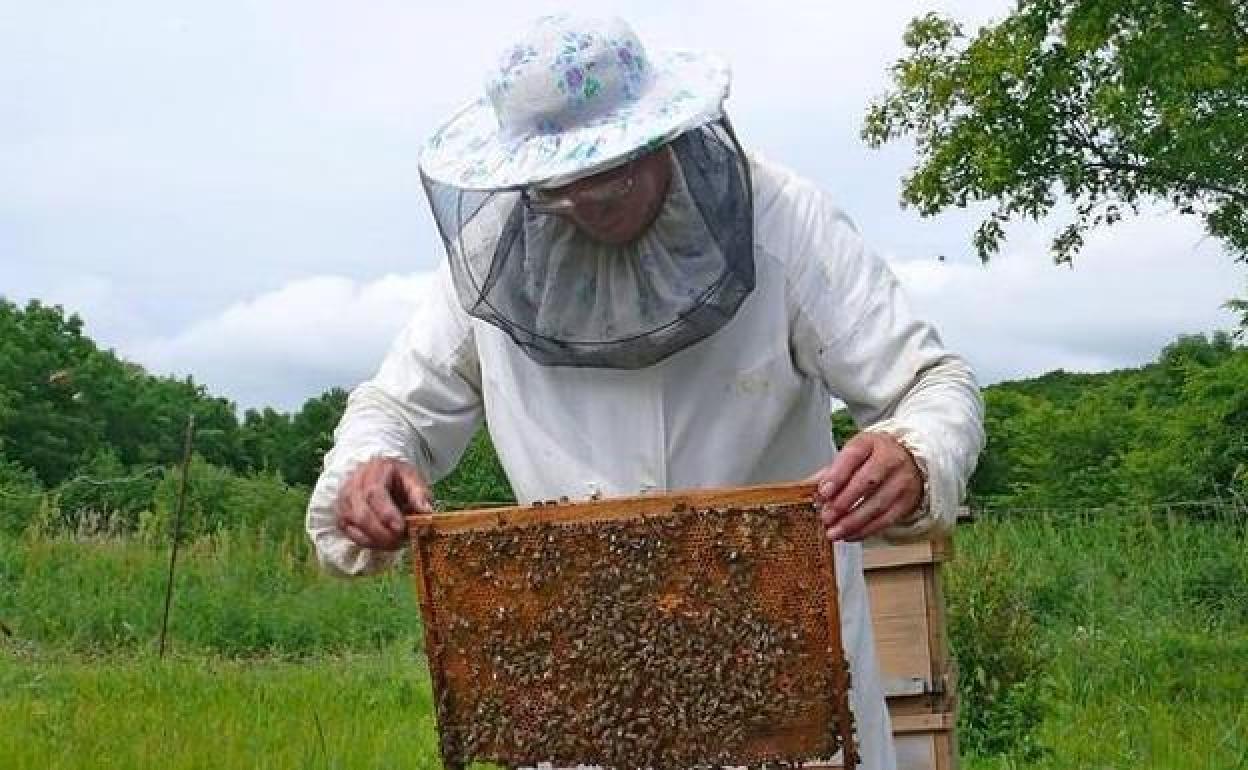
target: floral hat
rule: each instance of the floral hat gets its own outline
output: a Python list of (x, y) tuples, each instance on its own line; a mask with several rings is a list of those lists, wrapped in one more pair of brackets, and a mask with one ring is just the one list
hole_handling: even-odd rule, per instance
[(437, 182), (462, 189), (497, 190), (542, 184), (555, 186), (611, 168), (667, 142), (689, 130), (718, 119), (729, 92), (730, 71), (726, 63), (713, 55), (682, 50), (666, 51), (650, 58), (631, 28), (620, 19), (598, 20), (561, 15), (541, 17), (519, 40), (506, 49), (486, 85), (486, 96), (460, 109), (425, 145), (419, 162), (423, 173)]

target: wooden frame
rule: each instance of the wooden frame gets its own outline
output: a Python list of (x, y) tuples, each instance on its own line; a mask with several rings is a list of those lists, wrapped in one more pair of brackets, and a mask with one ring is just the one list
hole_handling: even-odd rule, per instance
[[(803, 483), (681, 492), (575, 503), (557, 502), (470, 511), (416, 515), (408, 517), (415, 584), (425, 622), (424, 629), (436, 704), (443, 704), (449, 693), (441, 612), (437, 571), (431, 548), (436, 539), (450, 536), (525, 530), (531, 527), (645, 521), (692, 511), (723, 510), (727, 512), (766, 509), (807, 509), (813, 513), (814, 484)], [(840, 728), (840, 742), (852, 763), (857, 764), (857, 749), (852, 732), (852, 717), (848, 703), (848, 674), (842, 642), (839, 603), (832, 544), (824, 537), (816, 515), (813, 520), (814, 532), (809, 541), (817, 544), (817, 558), (827, 582), (824, 591), (827, 604), (823, 622), (831, 661), (842, 660), (842, 665), (829, 664), (834, 692), (839, 694), (832, 707)], [(461, 756), (453, 747), (443, 746), (443, 754), (453, 767)], [(809, 572), (803, 572), (803, 579), (808, 580)]]

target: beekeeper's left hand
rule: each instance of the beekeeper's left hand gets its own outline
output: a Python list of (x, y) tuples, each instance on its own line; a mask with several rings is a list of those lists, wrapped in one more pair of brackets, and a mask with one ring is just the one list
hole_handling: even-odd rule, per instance
[(924, 482), (919, 466), (909, 451), (894, 438), (884, 433), (863, 432), (856, 435), (839, 451), (834, 460), (810, 479), (818, 484), (814, 497), (829, 540), (860, 541), (914, 515), (922, 499)]

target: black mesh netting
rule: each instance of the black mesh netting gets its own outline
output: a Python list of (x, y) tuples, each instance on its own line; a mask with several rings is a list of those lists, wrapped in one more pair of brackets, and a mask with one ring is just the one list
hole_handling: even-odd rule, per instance
[(597, 242), (561, 216), (536, 213), (525, 204), (520, 190), (474, 191), (447, 186), (425, 177), (424, 182), (435, 219), (445, 244), (459, 300), (467, 313), (502, 330), (534, 360), (544, 365), (632, 369), (648, 366), (711, 335), (731, 319), (755, 285), (752, 194), (747, 160), (725, 119), (682, 134), (668, 145), (675, 165), (666, 200), (653, 224), (634, 242), (617, 246)]

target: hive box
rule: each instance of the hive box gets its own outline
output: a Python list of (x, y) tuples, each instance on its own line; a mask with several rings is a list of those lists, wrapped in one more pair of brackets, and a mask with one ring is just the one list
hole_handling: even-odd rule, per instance
[[(898, 770), (955, 770), (958, 766), (956, 735), (956, 673), (948, 647), (940, 566), (953, 555), (950, 541), (944, 540), (901, 545), (871, 544), (864, 551), (864, 565), (877, 652), (896, 743)], [(834, 762), (822, 768), (840, 770), (844, 766)]]

